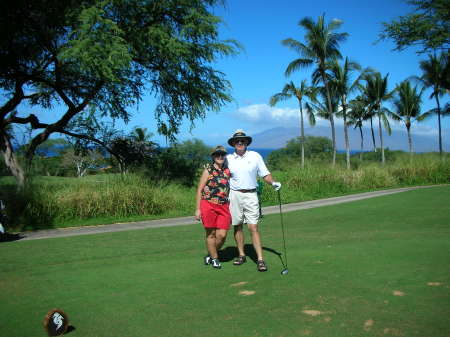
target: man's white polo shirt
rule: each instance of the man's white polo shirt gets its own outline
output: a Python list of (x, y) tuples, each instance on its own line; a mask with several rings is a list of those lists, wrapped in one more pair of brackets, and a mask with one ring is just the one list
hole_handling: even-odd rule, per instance
[(265, 164), (261, 155), (254, 151), (249, 151), (247, 150), (242, 157), (235, 152), (232, 154), (227, 155), (228, 165), (231, 173), (230, 186), (231, 190), (255, 189), (257, 186), (257, 176), (264, 177), (270, 173)]

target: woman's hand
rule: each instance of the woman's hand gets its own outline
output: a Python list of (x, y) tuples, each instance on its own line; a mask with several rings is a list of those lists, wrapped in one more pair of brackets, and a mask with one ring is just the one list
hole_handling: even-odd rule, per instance
[(201, 217), (201, 213), (200, 209), (197, 209), (195, 212), (195, 219), (198, 221), (200, 221)]

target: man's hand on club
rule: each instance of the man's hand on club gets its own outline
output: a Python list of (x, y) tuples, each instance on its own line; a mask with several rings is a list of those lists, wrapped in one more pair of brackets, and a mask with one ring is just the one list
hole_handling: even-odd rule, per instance
[(272, 182), (272, 187), (273, 187), (275, 191), (279, 191), (281, 188), (281, 183), (279, 182)]

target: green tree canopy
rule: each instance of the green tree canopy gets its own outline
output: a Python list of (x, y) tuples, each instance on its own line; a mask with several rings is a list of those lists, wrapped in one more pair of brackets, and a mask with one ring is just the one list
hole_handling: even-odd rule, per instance
[(380, 39), (390, 39), (394, 41), (396, 50), (402, 50), (411, 46), (420, 46), (419, 52), (429, 52), (438, 49), (450, 49), (450, 5), (448, 0), (409, 0), (407, 2), (415, 7), (414, 12), (391, 21), (383, 23), (383, 29), (380, 35)]
[[(301, 149), (302, 137), (297, 137), (288, 141), (285, 147), (271, 152), (266, 160), (271, 168), (282, 168), (294, 164), (298, 164), (301, 153)], [(329, 158), (333, 151), (333, 147), (332, 140), (326, 137), (310, 136), (306, 136), (304, 139), (304, 145), (305, 157), (310, 158), (322, 159)]]
[[(11, 148), (10, 139), (4, 131), (10, 124), (30, 124), (36, 132), (28, 151), (28, 157), (32, 159), (35, 149), (53, 133), (66, 133), (66, 127), (73, 117), (89, 109), (98, 111), (102, 114), (127, 121), (129, 117), (128, 108), (140, 101), (145, 93), (150, 93), (157, 99), (154, 115), (159, 131), (170, 137), (177, 133), (180, 124), (184, 118), (192, 123), (199, 118), (203, 118), (208, 110), (218, 110), (222, 105), (231, 100), (229, 93), (230, 84), (222, 73), (214, 69), (213, 65), (217, 58), (237, 52), (238, 44), (232, 40), (220, 41), (218, 34), (219, 18), (211, 14), (211, 9), (219, 0), (38, 0), (34, 1), (19, 0), (12, 2), (1, 2), (0, 75), (0, 87), (7, 99), (0, 108), (0, 151), (5, 152)], [(63, 104), (66, 110), (59, 119), (46, 123), (41, 120), (39, 111)], [(33, 108), (34, 113), (16, 112), (21, 103), (26, 103)], [(15, 164), (9, 160), (8, 165)]]

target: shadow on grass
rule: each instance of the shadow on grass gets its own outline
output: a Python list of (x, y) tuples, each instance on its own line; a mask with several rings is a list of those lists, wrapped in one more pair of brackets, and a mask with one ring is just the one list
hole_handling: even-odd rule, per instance
[(1, 235), (0, 236), (0, 242), (6, 242), (17, 241), (23, 238), (23, 236), (19, 234), (14, 234), (6, 233)]
[(74, 326), (70, 325), (69, 325), (66, 332), (65, 331), (64, 335), (71, 333), (70, 332), (77, 330), (76, 329)]
[[(219, 260), (223, 262), (228, 262), (237, 258), (239, 254), (238, 251), (237, 247), (233, 246), (229, 246), (219, 251)], [(245, 244), (244, 249), (245, 255), (250, 259), (256, 264), (257, 262), (257, 255), (255, 250), (252, 244)], [(279, 257), (281, 262), (283, 263), (282, 258), (282, 253), (279, 252), (274, 249), (267, 247), (263, 247), (262, 249), (267, 252), (277, 255)]]

